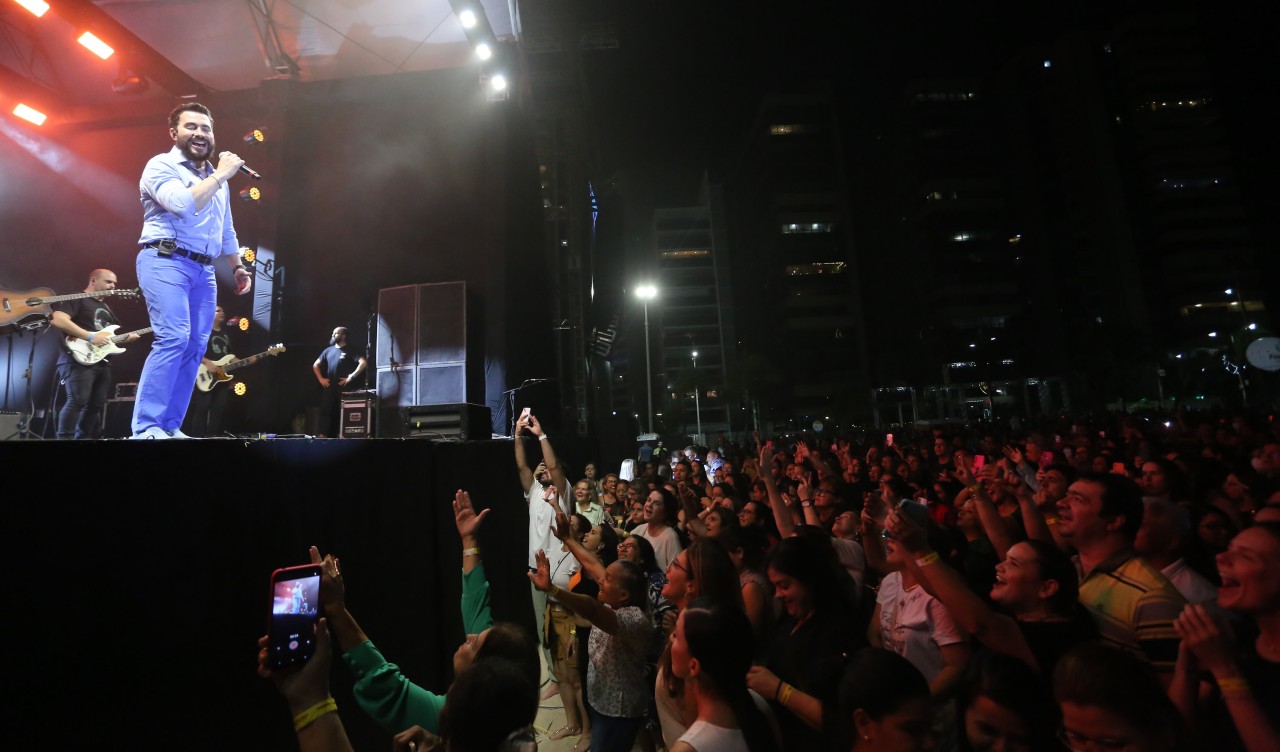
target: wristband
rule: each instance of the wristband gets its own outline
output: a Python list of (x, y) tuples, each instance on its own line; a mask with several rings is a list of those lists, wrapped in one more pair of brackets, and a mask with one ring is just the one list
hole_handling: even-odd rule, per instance
[(785, 684), (782, 680), (779, 680), (775, 688), (774, 699), (776, 701), (778, 701), (780, 692)]
[(560, 591), (557, 585), (552, 584), (551, 589), (547, 593), (547, 598), (557, 598)]
[(243, 270), (248, 271), (247, 267), (243, 264), (237, 264), (233, 269), (233, 273), (237, 271)]
[(937, 552), (931, 552), (916, 560), (917, 566), (924, 567), (936, 563), (941, 559)]
[(981, 489), (981, 485), (976, 483), (966, 488), (972, 494), (977, 494)]
[(464, 557), (469, 556), (479, 556), (480, 552), (480, 547), (472, 547), (471, 548), (467, 548), (462, 551), (462, 554)]
[(544, 441), (548, 439), (548, 435), (544, 433), (538, 437), (539, 442), (540, 441)]
[(779, 703), (785, 708), (794, 690), (794, 688), (789, 684), (783, 683)]
[(1227, 677), (1215, 680), (1221, 693), (1225, 697), (1240, 697), (1249, 694), (1249, 686), (1244, 678), (1237, 676)]
[(294, 722), (295, 732), (300, 731), (305, 727), (309, 725), (322, 716), (332, 712), (336, 712), (337, 708), (334, 698), (328, 696), (328, 698), (316, 704), (294, 716)]

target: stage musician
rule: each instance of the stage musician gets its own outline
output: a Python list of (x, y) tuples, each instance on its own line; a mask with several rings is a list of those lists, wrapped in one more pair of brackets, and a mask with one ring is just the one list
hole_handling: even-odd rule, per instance
[(230, 335), (223, 327), (226, 318), (223, 306), (217, 306), (202, 363), (215, 379), (215, 386), (208, 391), (194, 389), (183, 430), (192, 437), (221, 436), (223, 429), (223, 417), (231, 392), (230, 386), (219, 386), (216, 382), (227, 378), (223, 368), (213, 362), (231, 353)]
[(228, 182), (245, 162), (233, 152), (223, 152), (216, 157), (212, 114), (205, 106), (192, 102), (180, 105), (169, 114), (169, 134), (175, 145), (169, 152), (153, 157), (146, 165), (139, 185), (144, 214), (136, 274), (146, 299), (156, 339), (140, 378), (132, 424), (134, 439), (188, 438), (179, 428), (184, 420), (215, 313), (217, 287), (213, 263), (221, 256), (233, 270), (238, 295), (249, 292), (253, 277), (242, 262), (230, 211)]
[[(112, 382), (109, 358), (105, 357), (90, 365), (78, 363), (65, 346), (60, 353), (57, 367), (59, 379), (67, 390), (67, 401), (59, 413), (56, 434), (57, 439), (99, 439), (101, 431), (100, 419)], [(104, 300), (88, 297), (53, 303), (51, 324), (65, 335), (98, 346), (106, 344), (113, 336), (105, 327), (119, 323), (111, 309)], [(91, 293), (115, 290), (117, 283), (117, 275), (109, 269), (97, 269), (92, 272), (84, 292)], [(123, 344), (139, 340), (139, 334), (132, 333), (119, 342)]]
[(341, 396), (344, 389), (357, 387), (368, 362), (363, 355), (353, 355), (347, 352), (346, 326), (338, 326), (333, 330), (329, 345), (320, 355), (313, 364), (313, 371), (319, 383), (324, 389), (320, 408), (321, 414), (321, 426), (325, 436), (338, 437), (339, 411)]

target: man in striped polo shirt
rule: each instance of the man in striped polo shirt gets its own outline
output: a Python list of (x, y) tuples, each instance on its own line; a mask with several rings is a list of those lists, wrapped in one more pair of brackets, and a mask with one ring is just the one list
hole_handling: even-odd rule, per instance
[(1178, 650), (1178, 638), (1172, 624), (1187, 603), (1167, 579), (1133, 550), (1133, 544), (1142, 520), (1144, 508), (1139, 487), (1127, 477), (1110, 473), (1082, 473), (1057, 505), (1059, 515), (1058, 532), (1077, 550), (1077, 564), (1081, 577), (1078, 597), (1095, 619), (1103, 640), (1145, 658), (1155, 667), (1167, 684), (1171, 677)]

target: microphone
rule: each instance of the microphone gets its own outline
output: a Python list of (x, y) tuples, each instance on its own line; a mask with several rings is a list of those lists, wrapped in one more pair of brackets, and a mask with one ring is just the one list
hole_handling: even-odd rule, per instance
[(261, 174), (248, 167), (247, 164), (241, 164), (238, 169), (238, 171), (250, 177), (255, 180), (261, 180), (262, 178)]

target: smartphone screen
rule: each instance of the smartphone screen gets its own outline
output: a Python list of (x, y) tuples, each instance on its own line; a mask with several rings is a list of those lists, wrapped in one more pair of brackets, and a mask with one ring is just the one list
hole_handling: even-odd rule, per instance
[(894, 442), (894, 437), (892, 433), (886, 434), (886, 446), (892, 446)]
[(1112, 473), (1116, 474), (1125, 475), (1127, 474), (1127, 470), (1126, 466), (1124, 462), (1113, 462), (1112, 469)]
[(983, 469), (986, 459), (986, 455), (979, 454), (974, 456), (974, 466), (973, 468), (974, 472), (979, 472)]
[(320, 590), (321, 572), (320, 565), (305, 565), (276, 570), (271, 577), (271, 596), (268, 651), (268, 665), (273, 669), (306, 663), (315, 652), (315, 632), (320, 616)]
[(1053, 464), (1053, 460), (1054, 456), (1053, 452), (1045, 451), (1041, 454), (1040, 464), (1042, 469), (1048, 467)]

